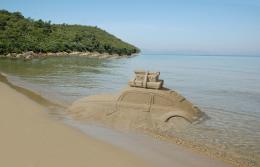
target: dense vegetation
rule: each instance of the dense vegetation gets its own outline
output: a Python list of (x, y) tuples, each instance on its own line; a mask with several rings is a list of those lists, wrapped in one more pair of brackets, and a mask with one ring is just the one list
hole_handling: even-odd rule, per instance
[(64, 51), (67, 52), (77, 51), (81, 52), (88, 51), (92, 52), (95, 51), (102, 53), (108, 53), (112, 54), (116, 53), (120, 55), (128, 55), (139, 52), (139, 49), (121, 40), (101, 29), (97, 27), (89, 26), (76, 25), (58, 24), (51, 24), (50, 20), (48, 22), (40, 20), (34, 20), (30, 18), (25, 18), (20, 12), (16, 12), (12, 13), (5, 10), (0, 10), (0, 54), (15, 53), (19, 53), (28, 51), (41, 52), (60, 52)]

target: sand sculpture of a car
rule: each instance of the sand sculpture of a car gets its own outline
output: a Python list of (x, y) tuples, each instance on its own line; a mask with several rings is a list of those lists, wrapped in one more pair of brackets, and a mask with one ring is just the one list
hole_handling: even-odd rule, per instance
[[(166, 124), (179, 125), (186, 125), (196, 121), (203, 115), (199, 108), (195, 106), (187, 100), (181, 95), (174, 91), (163, 87), (163, 80), (159, 80), (160, 72), (155, 72), (135, 71), (136, 75), (134, 79), (128, 82), (129, 86), (117, 95), (101, 95), (89, 96), (79, 100), (73, 103), (70, 109), (74, 115), (79, 117), (86, 118), (94, 117), (98, 119), (102, 118), (102, 120), (107, 119), (112, 115), (116, 113), (123, 113), (127, 112), (131, 115), (131, 112), (140, 113), (146, 113), (144, 117), (150, 117), (154, 121)], [(131, 119), (130, 117), (126, 116), (121, 119)]]

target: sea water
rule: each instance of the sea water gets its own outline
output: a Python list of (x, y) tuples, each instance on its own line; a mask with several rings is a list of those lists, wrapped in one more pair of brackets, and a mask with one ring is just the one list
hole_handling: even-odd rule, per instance
[(253, 166), (260, 165), (260, 155), (260, 57), (255, 56), (221, 56), (179, 55), (149, 54), (140, 54), (139, 56), (125, 59), (116, 59), (104, 60), (91, 58), (77, 57), (58, 57), (35, 59), (28, 61), (18, 60), (0, 59), (0, 71), (9, 74), (9, 79), (19, 85), (31, 89), (52, 100), (68, 105), (79, 98), (100, 93), (111, 93), (119, 91), (127, 85), (128, 80), (134, 76), (133, 71), (137, 69), (162, 72), (160, 76), (165, 82), (166, 87), (176, 90), (201, 109), (209, 118), (203, 122), (195, 125), (185, 132), (178, 134), (179, 137), (199, 145), (203, 145), (209, 148), (214, 148), (223, 156), (227, 156), (231, 155), (239, 160), (244, 161)]

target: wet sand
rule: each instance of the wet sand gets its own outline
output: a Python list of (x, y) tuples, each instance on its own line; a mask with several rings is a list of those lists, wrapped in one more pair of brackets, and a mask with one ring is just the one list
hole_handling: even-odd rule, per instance
[(232, 165), (220, 160), (210, 157), (202, 152), (198, 152), (174, 143), (169, 141), (134, 132), (127, 132), (117, 131), (113, 129), (105, 127), (101, 125), (83, 123), (73, 120), (68, 120), (68, 124), (79, 129), (83, 132), (90, 136), (98, 139), (102, 141), (110, 143), (121, 148), (125, 149), (158, 167), (232, 167)]
[(79, 131), (63, 124), (63, 123), (49, 118), (47, 112), (44, 112), (45, 108), (31, 100), (25, 96), (12, 89), (7, 85), (0, 82), (0, 131), (1, 135), (0, 146), (0, 166), (13, 167), (48, 167), (64, 167), (95, 166), (120, 167), (124, 166), (133, 167), (138, 167), (152, 166), (136, 156), (116, 147), (97, 140), (85, 135)]

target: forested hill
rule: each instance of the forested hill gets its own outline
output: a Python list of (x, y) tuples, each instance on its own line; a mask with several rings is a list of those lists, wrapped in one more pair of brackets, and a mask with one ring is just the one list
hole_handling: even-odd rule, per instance
[(52, 53), (61, 52), (74, 52), (72, 51), (84, 52), (84, 51), (114, 54), (124, 55), (128, 55), (139, 52), (139, 49), (134, 46), (123, 41), (101, 29), (97, 27), (89, 26), (76, 25), (60, 24), (51, 24), (50, 20), (48, 22), (40, 20), (34, 20), (30, 18), (26, 18), (19, 12), (14, 12), (12, 13), (5, 10), (0, 10), (0, 54), (15, 53), (19, 53), (28, 51), (39, 52), (54, 52)]

